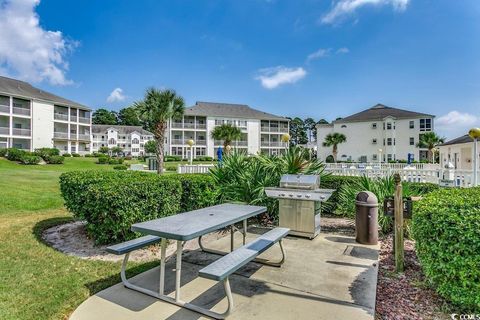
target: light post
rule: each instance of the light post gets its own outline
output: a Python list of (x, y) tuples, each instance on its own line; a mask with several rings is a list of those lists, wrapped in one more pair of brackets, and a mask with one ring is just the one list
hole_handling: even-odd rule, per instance
[(186, 142), (190, 149), (190, 165), (194, 164), (193, 163), (193, 146), (195, 143), (193, 139), (188, 139), (190, 140), (186, 140), (188, 141)]
[(382, 149), (378, 149), (379, 155), (378, 159), (379, 163), (379, 168), (381, 171), (381, 165), (382, 161), (381, 158), (383, 150)]
[(288, 144), (290, 139), (290, 135), (288, 133), (285, 133), (281, 136), (281, 140), (284, 144), (285, 142), (285, 153), (288, 149)]
[(474, 140), (473, 143), (473, 187), (477, 186), (478, 182), (477, 174), (478, 172), (478, 158), (477, 145), (478, 139), (480, 136), (480, 128), (472, 128), (468, 133), (470, 137)]

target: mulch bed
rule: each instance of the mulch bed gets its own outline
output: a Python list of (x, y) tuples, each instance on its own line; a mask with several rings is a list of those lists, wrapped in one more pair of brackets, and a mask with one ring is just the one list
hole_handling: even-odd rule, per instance
[(396, 274), (392, 246), (392, 236), (381, 238), (381, 247), (379, 259), (379, 267), (376, 304), (376, 319), (381, 320), (450, 319), (450, 316), (440, 311), (442, 307), (445, 303), (443, 299), (438, 296), (433, 289), (429, 288), (425, 282), (425, 278), (423, 274), (414, 249), (414, 241), (409, 240), (405, 240), (405, 272), (402, 274)]

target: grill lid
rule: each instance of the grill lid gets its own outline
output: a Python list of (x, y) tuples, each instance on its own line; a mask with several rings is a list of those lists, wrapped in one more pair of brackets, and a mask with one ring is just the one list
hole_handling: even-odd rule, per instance
[(320, 175), (314, 175), (292, 174), (286, 174), (282, 176), (280, 182), (280, 187), (285, 188), (309, 189), (315, 189), (319, 187), (320, 183)]

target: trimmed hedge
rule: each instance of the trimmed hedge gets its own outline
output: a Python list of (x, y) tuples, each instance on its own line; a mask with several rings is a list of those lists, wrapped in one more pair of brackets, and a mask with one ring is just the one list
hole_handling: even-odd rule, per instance
[(64, 157), (69, 157), (73, 156), (69, 153), (65, 153), (61, 155)]
[(420, 201), (416, 203), (412, 226), (413, 235), (416, 242), (416, 251), (423, 269), (427, 277), (436, 288), (439, 294), (449, 300), (460, 309), (466, 313), (476, 312), (480, 311), (480, 187), (465, 189), (442, 189), (428, 194)]
[(128, 169), (126, 165), (120, 164), (121, 165), (117, 165), (113, 166), (113, 169), (116, 170), (126, 170)]
[(65, 159), (63, 156), (50, 156), (48, 159), (47, 163), (50, 164), (63, 164)]
[(112, 243), (134, 238), (137, 236), (129, 230), (132, 224), (139, 222), (172, 215), (184, 211), (188, 211), (217, 203), (217, 197), (213, 180), (209, 175), (174, 175), (160, 176), (155, 174), (133, 171), (78, 171), (63, 173), (60, 177), (60, 189), (65, 202), (65, 206), (73, 213), (74, 217), (87, 221), (87, 232), (94, 238), (96, 243), (101, 244)]
[(180, 161), (182, 160), (181, 156), (180, 156), (169, 155), (164, 157), (164, 162)]
[(6, 155), (8, 151), (8, 149), (6, 148), (0, 148), (0, 157), (6, 157)]
[(20, 162), (25, 165), (36, 165), (40, 163), (42, 159), (41, 157), (34, 155), (29, 154), (25, 154), (20, 158)]
[(9, 148), (7, 151), (6, 158), (11, 161), (21, 161), (22, 157), (29, 154), (29, 152), (20, 149), (14, 148)]

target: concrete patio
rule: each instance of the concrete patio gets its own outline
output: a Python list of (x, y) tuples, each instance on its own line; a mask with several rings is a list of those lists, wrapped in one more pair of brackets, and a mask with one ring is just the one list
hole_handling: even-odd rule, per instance
[[(327, 233), (321, 233), (316, 239), (310, 240), (294, 237), (287, 237), (284, 241), (287, 257), (285, 264), (280, 268), (265, 266), (252, 262), (230, 277), (235, 305), (235, 309), (228, 319), (350, 319), (360, 320), (374, 319), (378, 261), (378, 246), (359, 246), (352, 237)], [(103, 319), (206, 319), (201, 315), (126, 288), (120, 283), (96, 294), (81, 304), (71, 316), (71, 320)], [(198, 270), (220, 256), (193, 250), (185, 253), (182, 266), (182, 300), (193, 302), (219, 312), (223, 312), (228, 304), (221, 284), (197, 276)], [(159, 275), (158, 267), (132, 278), (131, 282), (158, 291)], [(169, 259), (166, 268), (166, 291), (173, 297), (175, 273), (175, 256)], [(230, 237), (226, 236), (217, 241), (208, 242), (208, 247), (228, 251)], [(260, 257), (274, 260), (280, 256), (280, 248), (276, 245)], [(254, 239), (256, 235), (249, 230), (247, 241)], [(236, 233), (236, 244), (241, 245), (241, 235)], [(261, 232), (260, 229), (254, 229), (255, 233)]]

